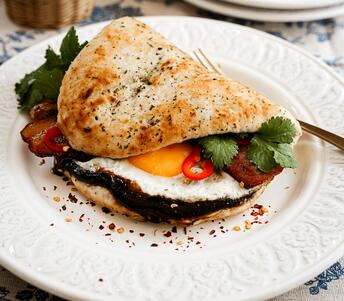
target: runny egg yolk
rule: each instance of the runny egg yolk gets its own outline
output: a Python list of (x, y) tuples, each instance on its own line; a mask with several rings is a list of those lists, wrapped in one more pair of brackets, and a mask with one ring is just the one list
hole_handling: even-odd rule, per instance
[(128, 159), (130, 163), (136, 167), (145, 171), (151, 174), (161, 176), (168, 177), (172, 177), (177, 175), (182, 172), (181, 168), (184, 161), (190, 154), (192, 151), (192, 145), (185, 143), (178, 143), (162, 148), (158, 150), (147, 153), (140, 155), (131, 157)]

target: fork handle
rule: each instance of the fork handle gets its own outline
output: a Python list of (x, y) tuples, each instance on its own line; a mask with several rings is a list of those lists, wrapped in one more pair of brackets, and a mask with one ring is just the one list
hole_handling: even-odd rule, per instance
[(312, 125), (302, 121), (298, 120), (303, 130), (320, 138), (337, 147), (343, 151), (344, 151), (344, 138), (315, 126)]

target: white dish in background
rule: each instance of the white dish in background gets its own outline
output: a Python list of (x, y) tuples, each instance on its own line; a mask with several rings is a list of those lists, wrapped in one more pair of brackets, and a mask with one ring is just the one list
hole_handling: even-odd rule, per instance
[(344, 3), (332, 6), (310, 9), (289, 10), (285, 9), (269, 9), (249, 7), (216, 0), (183, 0), (186, 2), (203, 9), (216, 13), (228, 16), (252, 20), (267, 22), (286, 22), (309, 21), (317, 20), (336, 17), (344, 14)]
[[(216, 221), (184, 229), (179, 227), (174, 234), (171, 226), (163, 224), (139, 223), (122, 216), (106, 214), (98, 207), (89, 204), (60, 178), (50, 173), (51, 159), (42, 165), (40, 159), (31, 154), (20, 138), (19, 132), (28, 120), (18, 113), (13, 86), (23, 75), (41, 64), (48, 44), (57, 49), (64, 35), (59, 35), (24, 51), (0, 67), (0, 264), (27, 281), (43, 289), (72, 300), (260, 300), (276, 296), (305, 282), (324, 270), (344, 254), (344, 172), (341, 153), (306, 133), (295, 148), (299, 166), (296, 170), (286, 170), (274, 180), (257, 202), (269, 208), (269, 213), (259, 218), (262, 224), (254, 224), (250, 230), (236, 232), (231, 229), (237, 225), (243, 226), (246, 219), (252, 220), (251, 209), (244, 215), (224, 221)], [(305, 52), (282, 40), (255, 30), (225, 22), (190, 17), (148, 17), (140, 19), (151, 25), (177, 45), (188, 52), (201, 47), (218, 63), (229, 76), (251, 86), (289, 109), (298, 117), (343, 135), (344, 83), (330, 68)], [(77, 29), (80, 40), (90, 39), (107, 24), (100, 23)], [(107, 225), (114, 222), (117, 230), (123, 226), (124, 234), (109, 230)], [(77, 204), (67, 200), (70, 192), (78, 198)], [(61, 202), (53, 201), (54, 196), (61, 196)], [(164, 231), (172, 232), (170, 237), (163, 236)]]
[(339, 4), (344, 2), (343, 0), (220, 0), (226, 2), (234, 3), (245, 6), (265, 8), (272, 9), (307, 9), (316, 8), (334, 5)]

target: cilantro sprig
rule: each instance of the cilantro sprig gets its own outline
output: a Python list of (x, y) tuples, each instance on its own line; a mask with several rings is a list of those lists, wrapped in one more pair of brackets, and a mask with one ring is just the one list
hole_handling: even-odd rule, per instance
[(222, 169), (226, 166), (230, 165), (233, 158), (237, 155), (238, 151), (238, 147), (236, 143), (235, 139), (230, 136), (226, 135), (214, 135), (199, 139), (199, 143), (202, 145), (204, 157), (211, 159), (212, 162), (215, 169)]
[(19, 107), (20, 111), (28, 111), (35, 105), (39, 103), (46, 98), (54, 100), (58, 98), (60, 88), (63, 77), (69, 66), (81, 50), (87, 43), (87, 41), (80, 45), (74, 27), (70, 29), (64, 38), (60, 47), (60, 54), (55, 53), (53, 49), (49, 46), (45, 54), (45, 63), (35, 70), (30, 73), (25, 75), (19, 82), (15, 84), (15, 91), (17, 95)]
[(265, 122), (251, 140), (251, 143), (248, 148), (248, 158), (253, 163), (263, 172), (271, 172), (276, 166), (278, 164), (285, 168), (294, 168), (298, 165), (293, 155), (291, 146), (289, 145), (293, 140), (296, 134), (296, 129), (293, 123), (288, 119), (281, 117), (274, 117)]
[[(285, 168), (295, 168), (297, 163), (293, 155), (291, 144), (296, 134), (296, 129), (291, 120), (281, 117), (274, 117), (262, 124), (261, 128), (254, 134), (248, 147), (248, 159), (257, 166), (258, 169), (266, 173), (272, 171), (276, 166), (278, 164)], [(222, 169), (226, 166), (230, 165), (233, 159), (238, 154), (238, 148), (235, 137), (228, 135), (215, 135), (202, 138), (198, 141), (202, 146), (203, 154), (205, 158), (211, 159), (215, 169)], [(246, 133), (241, 133), (235, 135), (241, 139), (245, 139), (251, 136)]]

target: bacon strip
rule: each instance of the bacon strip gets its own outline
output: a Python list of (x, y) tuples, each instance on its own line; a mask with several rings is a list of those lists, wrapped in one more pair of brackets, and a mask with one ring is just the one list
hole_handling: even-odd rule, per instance
[(31, 118), (34, 120), (38, 120), (45, 119), (52, 116), (56, 116), (57, 114), (57, 105), (56, 101), (51, 101), (47, 100), (34, 106), (31, 110), (30, 113)]
[(226, 170), (231, 176), (239, 182), (243, 182), (245, 188), (250, 188), (261, 184), (270, 182), (275, 176), (282, 172), (283, 168), (281, 166), (277, 165), (274, 170), (268, 173), (264, 173), (257, 169), (257, 168), (254, 164), (250, 162), (247, 156), (248, 146), (239, 146), (239, 151), (237, 155), (233, 160), (230, 166), (227, 167)]
[(31, 152), (40, 157), (44, 157), (53, 156), (54, 152), (49, 149), (44, 142), (44, 137), (48, 129), (57, 126), (56, 119), (56, 115), (51, 117), (39, 120), (36, 120), (26, 125), (25, 127), (21, 132), (21, 136), (24, 141), (29, 144), (29, 148)]

